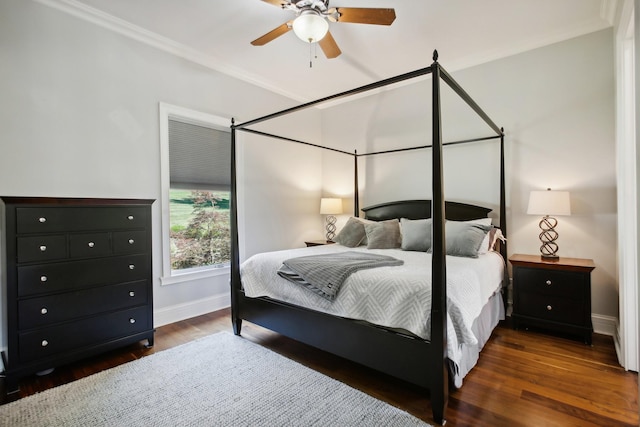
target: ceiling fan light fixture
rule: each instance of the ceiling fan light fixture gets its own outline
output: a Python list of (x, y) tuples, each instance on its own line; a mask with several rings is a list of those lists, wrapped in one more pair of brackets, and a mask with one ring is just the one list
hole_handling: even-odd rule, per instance
[(298, 38), (305, 42), (312, 43), (319, 42), (327, 33), (329, 28), (329, 24), (323, 17), (313, 10), (306, 10), (301, 12), (299, 16), (294, 20), (292, 26), (294, 32)]

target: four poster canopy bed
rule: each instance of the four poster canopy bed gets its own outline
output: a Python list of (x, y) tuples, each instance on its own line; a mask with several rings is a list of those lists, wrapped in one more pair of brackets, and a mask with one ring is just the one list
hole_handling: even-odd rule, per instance
[[(475, 364), (481, 349), (500, 319), (504, 318), (503, 290), (506, 285), (506, 244), (495, 245), (496, 236), (506, 235), (504, 156), (504, 133), (438, 63), (436, 51), (431, 66), (239, 124), (232, 123), (232, 165), (231, 230), (232, 234), (231, 307), (234, 332), (240, 334), (243, 319), (308, 344), (425, 388), (429, 390), (434, 421), (444, 424), (449, 384), (460, 386), (464, 376)], [(236, 162), (236, 131), (243, 131), (338, 152), (354, 158), (354, 215), (336, 237), (337, 244), (253, 255), (240, 266), (238, 240)], [(252, 125), (331, 101), (429, 74), (432, 80), (432, 145), (371, 153), (352, 153), (249, 129)], [(358, 188), (358, 158), (365, 156), (427, 148), (432, 150), (432, 200), (415, 200), (392, 202), (363, 208), (365, 219), (360, 219)], [(445, 200), (442, 151), (444, 145), (469, 143), (495, 139), (500, 140), (500, 226), (492, 226), (488, 208)], [(460, 141), (442, 142), (440, 81), (445, 82), (494, 131), (495, 135)], [(387, 262), (375, 268), (356, 267), (347, 275), (342, 274), (339, 290), (327, 283), (313, 284), (307, 275), (300, 276), (294, 268), (318, 261), (318, 257), (330, 260), (347, 257), (352, 262)], [(321, 276), (333, 273), (333, 268), (320, 267)]]

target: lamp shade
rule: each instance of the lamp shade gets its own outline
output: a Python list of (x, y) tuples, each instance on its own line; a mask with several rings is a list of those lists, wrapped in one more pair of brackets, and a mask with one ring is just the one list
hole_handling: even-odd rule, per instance
[(534, 215), (571, 215), (570, 202), (570, 193), (567, 191), (553, 191), (549, 189), (545, 191), (531, 191), (528, 206), (527, 213)]
[(329, 27), (328, 21), (317, 13), (311, 10), (307, 10), (302, 12), (293, 22), (292, 26), (295, 34), (304, 42), (313, 43), (320, 41), (327, 34)]
[(342, 199), (338, 198), (322, 198), (320, 208), (320, 214), (331, 215), (341, 214), (343, 211), (342, 203)]

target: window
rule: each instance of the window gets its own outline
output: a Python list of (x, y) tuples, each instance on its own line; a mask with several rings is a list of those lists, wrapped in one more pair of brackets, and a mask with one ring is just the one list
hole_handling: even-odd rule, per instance
[(160, 110), (163, 194), (163, 285), (215, 274), (227, 273), (230, 260), (230, 242), (229, 219), (231, 137), (229, 127), (230, 121), (223, 118), (204, 114), (161, 103)]

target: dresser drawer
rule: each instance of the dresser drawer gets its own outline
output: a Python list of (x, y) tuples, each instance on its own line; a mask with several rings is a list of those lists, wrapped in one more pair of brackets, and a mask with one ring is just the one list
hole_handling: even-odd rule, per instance
[(528, 293), (524, 292), (518, 294), (519, 304), (518, 316), (528, 316), (542, 320), (566, 323), (580, 325), (583, 323), (585, 308), (585, 303), (579, 299), (561, 297)]
[(135, 281), (145, 279), (150, 273), (150, 258), (146, 255), (129, 255), (107, 258), (46, 264), (30, 266), (22, 266), (17, 268), (17, 279), (18, 293), (19, 297), (78, 289), (84, 287)]
[(17, 240), (17, 259), (18, 263), (22, 263), (44, 261), (49, 261), (67, 258), (67, 240), (65, 235), (48, 235), (46, 236), (20, 237)]
[(22, 207), (16, 209), (17, 234), (34, 233), (47, 233), (63, 231), (103, 230), (144, 228), (148, 220), (146, 207), (140, 206), (130, 206), (114, 207)]
[(528, 292), (554, 296), (571, 297), (582, 293), (584, 288), (583, 278), (584, 274), (567, 271), (558, 271), (529, 268), (517, 268), (514, 273), (514, 281), (517, 281), (520, 292)]
[(88, 234), (71, 234), (69, 238), (70, 244), (70, 258), (85, 258), (106, 256), (111, 254), (111, 241), (109, 233), (90, 233)]
[(18, 304), (19, 311), (18, 328), (22, 330), (45, 326), (73, 319), (105, 312), (148, 304), (147, 287), (147, 280), (116, 285), (106, 286), (62, 294), (20, 300)]
[(113, 248), (114, 254), (143, 253), (147, 251), (147, 235), (146, 231), (120, 231), (112, 233), (113, 243)]
[(153, 327), (149, 323), (149, 307), (143, 306), (102, 315), (22, 333), (18, 333), (18, 358), (20, 363), (37, 360), (60, 353), (72, 351), (75, 349), (116, 339), (148, 330)]

